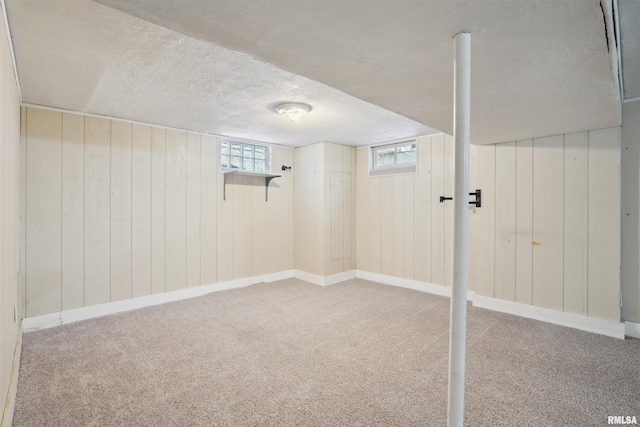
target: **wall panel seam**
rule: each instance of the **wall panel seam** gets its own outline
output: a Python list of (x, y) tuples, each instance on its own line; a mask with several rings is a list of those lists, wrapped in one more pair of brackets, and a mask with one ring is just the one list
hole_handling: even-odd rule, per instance
[[(536, 139), (532, 137), (531, 144), (531, 211), (532, 211), (531, 218), (531, 229), (532, 245), (536, 238), (534, 234), (535, 228), (535, 205), (536, 201), (534, 188), (535, 184), (534, 178), (535, 174), (535, 143)], [(529, 301), (531, 301), (531, 305), (533, 305), (533, 291), (535, 282), (534, 277), (535, 273), (534, 262), (534, 256), (535, 248), (532, 247), (531, 254), (531, 281)]]
[(496, 216), (497, 195), (496, 190), (497, 192), (497, 147), (492, 147), (493, 165), (493, 234), (493, 260), (492, 291), (491, 293), (494, 298), (495, 297), (496, 289), (496, 243), (497, 240), (496, 235), (497, 231), (496, 226), (496, 222), (497, 214)]
[(111, 269), (111, 263), (113, 262), (111, 254), (112, 254), (112, 210), (113, 206), (112, 199), (112, 156), (113, 148), (112, 150), (113, 136), (113, 121), (109, 121), (109, 181), (109, 186), (109, 245), (109, 301), (113, 301), (112, 288), (113, 287)]
[(61, 165), (60, 188), (61, 189), (60, 194), (61, 207), (60, 228), (61, 235), (60, 246), (60, 255), (61, 253), (60, 262), (60, 310), (64, 309), (63, 308), (64, 280), (63, 266), (64, 250), (63, 245), (64, 237), (62, 233), (63, 231), (63, 227), (64, 217), (63, 213), (64, 207), (62, 206), (64, 187), (63, 188), (64, 180), (64, 146), (64, 120), (63, 115), (64, 114), (60, 113), (60, 155)]
[(587, 198), (586, 207), (587, 216), (586, 223), (586, 254), (587, 267), (586, 276), (587, 286), (586, 290), (585, 311), (588, 317), (590, 315), (589, 304), (591, 278), (589, 272), (588, 266), (590, 254), (589, 242), (590, 238), (590, 209), (590, 171), (590, 142), (591, 130), (586, 133), (587, 142), (586, 140), (586, 200)]
[(130, 285), (129, 289), (130, 297), (131, 299), (134, 295), (133, 290), (135, 286), (134, 279), (134, 274), (133, 272), (134, 268), (133, 264), (134, 252), (133, 237), (134, 217), (133, 213), (134, 213), (133, 197), (134, 189), (134, 169), (133, 164), (135, 155), (133, 143), (134, 137), (134, 127), (135, 126), (131, 125), (131, 133), (130, 150), (131, 154), (130, 159), (130, 203), (129, 207), (131, 215), (130, 216), (130, 227), (129, 231), (130, 237), (130, 249), (131, 257), (129, 261), (130, 267)]
[(25, 247), (24, 256), (24, 270), (23, 274), (25, 279), (24, 297), (25, 299), (23, 316), (26, 317), (27, 315), (28, 308), (26, 303), (28, 291), (28, 281), (29, 275), (27, 274), (28, 268), (27, 263), (28, 259), (26, 249), (27, 236), (28, 210), (28, 177), (29, 176), (27, 172), (28, 168), (28, 150), (29, 140), (28, 133), (29, 127), (27, 117), (28, 119), (28, 109), (24, 108), (25, 132), (25, 145), (24, 149), (25, 161), (25, 168), (24, 177), (25, 184), (24, 188), (25, 194), (25, 200), (24, 204), (25, 208), (24, 221), (23, 228), (24, 226), (24, 243)]
[(560, 293), (562, 300), (562, 311), (566, 311), (564, 293), (566, 292), (565, 273), (566, 258), (565, 249), (567, 227), (565, 215), (565, 203), (567, 202), (566, 198), (565, 189), (567, 183), (566, 170), (564, 166), (565, 158), (567, 151), (567, 134), (562, 134), (562, 292)]

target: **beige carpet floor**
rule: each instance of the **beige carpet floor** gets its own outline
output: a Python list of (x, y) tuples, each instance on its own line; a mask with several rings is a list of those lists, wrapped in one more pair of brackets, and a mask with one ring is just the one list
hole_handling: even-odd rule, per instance
[[(446, 426), (449, 299), (356, 279), (325, 288), (294, 279), (237, 289), (25, 334), (13, 426)], [(465, 425), (474, 426), (607, 426), (607, 415), (640, 416), (640, 340), (620, 340), (490, 311), (469, 307)]]

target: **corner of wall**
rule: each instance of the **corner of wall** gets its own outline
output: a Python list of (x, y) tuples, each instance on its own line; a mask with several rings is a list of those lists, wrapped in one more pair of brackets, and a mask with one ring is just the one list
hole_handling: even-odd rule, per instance
[(622, 104), (621, 150), (621, 279), (622, 307), (621, 316), (623, 320), (640, 323), (640, 185), (640, 101)]

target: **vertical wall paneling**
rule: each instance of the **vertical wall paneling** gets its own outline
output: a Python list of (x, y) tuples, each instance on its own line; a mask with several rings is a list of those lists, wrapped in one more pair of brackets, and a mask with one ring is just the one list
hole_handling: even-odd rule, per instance
[(368, 254), (369, 238), (368, 222), (369, 206), (368, 208), (369, 193), (368, 186), (370, 181), (368, 178), (368, 148), (358, 148), (356, 153), (357, 157), (356, 174), (356, 237), (355, 241), (357, 246), (356, 250), (357, 256), (356, 264), (355, 268), (366, 271), (371, 271)]
[(308, 262), (307, 262), (309, 250), (304, 250), (308, 248), (306, 241), (309, 230), (309, 217), (307, 210), (311, 199), (309, 195), (309, 177), (312, 173), (307, 162), (307, 153), (310, 147), (301, 147), (295, 149), (295, 162), (296, 166), (294, 170), (294, 209), (295, 213), (294, 218), (295, 239), (294, 246), (294, 262), (295, 268), (305, 271), (309, 271)]
[(217, 279), (217, 210), (218, 196), (217, 189), (218, 167), (218, 143), (217, 138), (208, 136), (201, 136), (201, 161), (200, 165), (201, 187), (201, 197), (200, 201), (201, 209), (201, 246), (200, 250), (201, 262), (201, 284), (206, 285), (216, 283)]
[(111, 301), (126, 299), (132, 297), (132, 203), (132, 125), (128, 123), (111, 121), (111, 157), (110, 161), (111, 173), (111, 219), (110, 228), (111, 272)]
[(415, 235), (414, 243), (415, 251), (415, 279), (420, 281), (431, 282), (431, 270), (432, 254), (431, 250), (432, 230), (432, 210), (433, 202), (437, 196), (432, 194), (432, 186), (431, 137), (423, 137), (418, 139), (417, 146), (417, 173), (414, 178), (414, 189), (415, 227), (414, 225)]
[[(618, 128), (607, 129), (485, 146), (472, 146), (470, 153), (470, 190), (482, 189), (482, 208), (470, 208), (469, 288), (481, 295), (612, 320), (619, 319), (620, 205), (619, 171), (620, 141)], [(452, 155), (442, 134), (419, 138), (417, 174), (403, 176), (404, 183), (394, 185), (395, 176), (370, 177), (363, 172), (368, 166), (368, 154), (365, 148), (358, 149), (357, 217), (367, 225), (358, 224), (358, 269), (412, 279), (411, 265), (413, 261), (413, 279), (438, 284), (447, 284), (447, 218), (445, 205), (438, 202), (439, 195), (450, 195), (451, 169), (447, 164)], [(395, 241), (399, 230), (404, 230), (404, 246)], [(412, 261), (407, 259), (411, 254), (411, 246), (414, 252)]]
[[(350, 270), (355, 268), (355, 219), (354, 200), (356, 164), (355, 148), (325, 142), (295, 149), (295, 216), (295, 233), (287, 240), (296, 240), (295, 268), (307, 272), (323, 276), (328, 276)], [(291, 185), (291, 173), (284, 172), (282, 184), (283, 188)], [(292, 154), (282, 151), (283, 161), (291, 163)]]
[(534, 139), (533, 144), (533, 173), (535, 178), (533, 184), (533, 238), (536, 243), (533, 248), (533, 304), (537, 306), (559, 310), (563, 308), (563, 256), (564, 248), (563, 237), (564, 233), (563, 226), (564, 222), (563, 203), (564, 192), (563, 187), (563, 166), (564, 162), (563, 149), (563, 135), (544, 138)]
[(201, 256), (200, 252), (201, 236), (201, 172), (200, 168), (201, 162), (201, 135), (188, 133), (187, 136), (187, 184), (186, 188), (187, 194), (186, 217), (187, 225), (187, 248), (186, 255), (187, 287), (201, 286)]
[(380, 179), (380, 264), (380, 274), (393, 275), (394, 270), (393, 265), (393, 249), (392, 245), (393, 233), (392, 225), (394, 220), (393, 213), (393, 201), (392, 197), (393, 191), (393, 177), (381, 176)]
[(432, 195), (431, 252), (432, 256), (431, 267), (431, 279), (433, 284), (445, 285), (445, 254), (446, 250), (445, 245), (445, 204), (450, 202), (439, 203), (438, 201), (440, 196), (452, 196), (445, 193), (445, 148), (444, 135), (441, 134), (432, 136), (431, 150), (432, 172)]
[(132, 184), (131, 196), (132, 244), (132, 297), (147, 295), (152, 293), (152, 191), (152, 127), (139, 125), (132, 125), (132, 174), (131, 178)]
[(469, 254), (470, 275), (473, 279), (476, 292), (480, 295), (494, 297), (495, 269), (495, 194), (496, 146), (477, 146), (477, 173), (476, 178), (477, 188), (482, 189), (482, 207), (476, 210), (474, 214), (475, 218), (471, 225), (474, 227), (471, 232), (476, 242), (477, 251)]
[(232, 185), (227, 187), (227, 195), (231, 189), (232, 197), (231, 201), (232, 203), (232, 216), (230, 224), (234, 238), (231, 239), (232, 257), (231, 268), (232, 266), (232, 278), (236, 279), (244, 277), (244, 264), (243, 260), (244, 254), (244, 199), (243, 189), (245, 184), (245, 178), (247, 181), (251, 178), (237, 175), (232, 175), (230, 181)]
[(243, 262), (244, 268), (243, 277), (246, 277), (255, 275), (256, 268), (254, 249), (252, 244), (254, 237), (254, 228), (255, 224), (254, 217), (259, 210), (259, 203), (252, 197), (257, 195), (254, 190), (260, 188), (261, 182), (264, 186), (264, 180), (259, 178), (251, 177), (244, 177), (243, 200), (243, 209), (244, 219), (242, 224), (243, 232), (243, 253), (242, 257), (246, 260)]
[(232, 210), (234, 201), (233, 180), (229, 178), (226, 189), (226, 200), (223, 200), (224, 175), (217, 171), (219, 167), (216, 167), (217, 179), (217, 255), (217, 282), (221, 282), (231, 280), (233, 276), (233, 267), (232, 262), (233, 256), (233, 232), (234, 230), (232, 222), (233, 214)]
[(111, 298), (111, 238), (110, 234), (111, 222), (111, 165), (111, 122), (104, 119), (85, 117), (85, 184), (84, 188), (85, 218), (84, 246), (85, 268), (85, 306), (108, 302)]
[(309, 149), (308, 156), (308, 165), (312, 167), (312, 170), (310, 187), (312, 199), (310, 203), (313, 221), (310, 228), (312, 239), (315, 243), (311, 252), (310, 267), (312, 273), (322, 275), (326, 274), (324, 265), (326, 240), (324, 232), (325, 228), (324, 194), (324, 185), (325, 181), (324, 168), (325, 158), (323, 144), (315, 144)]
[(563, 257), (564, 261), (563, 297), (564, 311), (587, 315), (587, 226), (588, 222), (587, 201), (587, 131), (565, 135), (564, 140), (564, 249)]
[(27, 107), (21, 107), (20, 118), (20, 186), (18, 190), (20, 194), (20, 216), (19, 220), (20, 228), (19, 244), (20, 258), (19, 290), (18, 301), (19, 314), (20, 318), (26, 317), (26, 248), (27, 208), (27, 185), (26, 181), (27, 175)]
[(342, 146), (336, 145), (334, 167), (336, 178), (336, 187), (331, 196), (335, 210), (335, 222), (331, 225), (336, 231), (334, 235), (336, 235), (334, 251), (334, 256), (335, 260), (333, 273), (335, 274), (344, 271), (344, 261), (349, 257), (345, 250), (345, 243), (349, 238), (347, 229), (350, 222), (350, 218), (345, 217), (345, 208), (346, 202), (350, 195), (349, 186), (347, 180), (347, 176), (350, 172), (344, 168), (344, 159), (346, 154), (350, 149)]
[(62, 213), (62, 309), (67, 310), (84, 306), (84, 163), (85, 159), (84, 146), (84, 131), (85, 119), (81, 116), (63, 113), (62, 118), (62, 201), (61, 205)]
[(500, 144), (496, 146), (495, 213), (495, 298), (515, 301), (516, 239), (516, 144), (512, 143)]
[(166, 130), (166, 178), (165, 201), (166, 219), (165, 226), (166, 244), (165, 248), (166, 258), (166, 285), (167, 291), (186, 288), (187, 274), (186, 270), (187, 230), (186, 205), (187, 200), (186, 187), (187, 148), (186, 133)]
[(414, 196), (415, 192), (414, 185), (415, 179), (415, 175), (404, 175), (404, 216), (403, 220), (404, 226), (404, 277), (411, 279), (415, 279), (415, 253), (414, 249), (415, 245), (415, 224), (414, 220), (415, 212)]
[(343, 245), (344, 256), (343, 271), (349, 271), (355, 269), (356, 252), (355, 233), (355, 222), (356, 182), (356, 150), (352, 147), (344, 147), (344, 151), (343, 160), (344, 164), (343, 169), (345, 173), (344, 177), (345, 181), (345, 190), (344, 211), (343, 215), (344, 219), (344, 238)]
[(62, 113), (40, 110), (27, 110), (27, 156), (28, 162), (27, 197), (26, 264), (29, 271), (26, 282), (27, 316), (35, 316), (60, 310), (62, 285), (61, 280), (61, 213)]
[(367, 217), (368, 221), (369, 247), (368, 245), (369, 261), (369, 265), (373, 273), (382, 273), (381, 268), (382, 263), (381, 259), (382, 255), (381, 247), (382, 229), (381, 215), (382, 205), (381, 197), (382, 185), (382, 181), (381, 177), (370, 177), (368, 188), (369, 193), (368, 206), (368, 212)]
[[(233, 176), (227, 187), (227, 201), (222, 200), (223, 177), (218, 170), (218, 138), (25, 107), (22, 123), (24, 178), (24, 260), (25, 314), (33, 316), (120, 299), (296, 268), (324, 276), (353, 268), (445, 285), (450, 267), (446, 206), (437, 200), (452, 190), (451, 150), (442, 134), (419, 138), (417, 174), (368, 177), (369, 150), (322, 143), (294, 150), (273, 146), (272, 160), (274, 172), (283, 164), (295, 167), (269, 185), (269, 202), (264, 202), (264, 183), (260, 178)], [(484, 295), (611, 320), (619, 320), (620, 258), (620, 129), (614, 128), (490, 146), (471, 147), (471, 187), (483, 189), (483, 208), (471, 209), (470, 288)], [(0, 222), (10, 221), (11, 212), (4, 197)], [(3, 160), (3, 176), (12, 164)]]
[(345, 172), (343, 166), (344, 150), (342, 146), (334, 144), (326, 144), (333, 149), (330, 165), (330, 193), (328, 198), (331, 208), (331, 223), (330, 227), (331, 241), (331, 259), (333, 262), (332, 268), (327, 274), (334, 274), (343, 270), (343, 261), (345, 257), (344, 249), (345, 231), (345, 224), (344, 211), (345, 197), (347, 194), (345, 186)]
[(622, 124), (620, 137), (621, 149), (621, 210), (621, 289), (622, 297), (621, 318), (626, 321), (640, 323), (640, 262), (640, 201), (640, 143), (640, 101), (623, 103), (622, 108)]
[(405, 208), (404, 195), (404, 175), (396, 175), (382, 178), (391, 182), (391, 191), (386, 200), (390, 205), (391, 217), (384, 222), (384, 226), (390, 230), (391, 234), (389, 241), (383, 241), (383, 245), (391, 248), (391, 265), (390, 274), (397, 277), (404, 277), (405, 272), (404, 268), (405, 248), (405, 225), (404, 221), (405, 217), (404, 208)]
[(526, 304), (531, 304), (532, 300), (533, 252), (533, 180), (533, 140), (517, 141), (516, 158), (516, 239), (515, 252), (516, 260), (515, 283), (515, 301)]
[(334, 170), (333, 166), (334, 162), (334, 145), (326, 142), (321, 144), (322, 149), (324, 153), (324, 163), (321, 165), (325, 178), (319, 194), (321, 198), (320, 203), (321, 209), (323, 213), (323, 219), (321, 231), (325, 236), (325, 240), (326, 244), (322, 256), (322, 267), (323, 275), (333, 275), (333, 242), (334, 238), (332, 225), (335, 220), (332, 214), (333, 213), (331, 199), (331, 195), (334, 189), (332, 185)]
[(166, 183), (166, 130), (153, 127), (152, 132), (151, 163), (151, 208), (152, 234), (151, 238), (152, 272), (152, 293), (160, 293), (166, 291), (166, 255), (165, 251), (166, 243), (165, 225), (166, 215), (165, 191)]
[[(293, 150), (289, 148), (272, 147), (273, 172), (281, 173), (282, 177), (276, 179), (270, 184), (269, 197), (269, 202), (264, 202), (264, 198), (251, 200), (254, 206), (264, 206), (267, 220), (265, 243), (264, 251), (267, 256), (260, 255), (271, 272), (293, 269), (293, 178), (292, 173), (282, 171), (280, 166), (285, 165), (294, 167)], [(262, 190), (264, 184), (262, 179)]]
[[(24, 289), (18, 289), (18, 283), (24, 284), (25, 277), (22, 269), (25, 265), (26, 255), (23, 250), (26, 237), (24, 228), (27, 203), (36, 206), (46, 205), (46, 200), (25, 199), (26, 184), (26, 168), (21, 170), (21, 165), (25, 165), (27, 150), (32, 154), (46, 143), (52, 143), (52, 152), (57, 152), (57, 159), (45, 159), (46, 151), (36, 155), (36, 162), (52, 170), (34, 171), (40, 177), (35, 180), (41, 179), (45, 180), (48, 173), (52, 178), (61, 178), (61, 140), (46, 141), (50, 137), (61, 136), (54, 131), (60, 131), (60, 114), (53, 122), (54, 127), (49, 129), (39, 126), (31, 127), (37, 140), (32, 147), (28, 148), (26, 122), (21, 129), (20, 116), (20, 98), (12, 64), (10, 41), (3, 25), (0, 29), (0, 130), (0, 398), (9, 409), (10, 395), (9, 387), (14, 360), (14, 353), (19, 332), (19, 321), (14, 316), (14, 311), (24, 295)], [(47, 253), (42, 249), (29, 250), (29, 256), (38, 272), (54, 279), (50, 284), (47, 277), (37, 277), (30, 283), (35, 286), (30, 294), (36, 297), (34, 309), (44, 310), (49, 306), (60, 305), (60, 296), (49, 302), (44, 299), (60, 285), (60, 264), (55, 269), (55, 261), (61, 258), (60, 248)], [(39, 214), (32, 212), (30, 217), (42, 225), (42, 229), (30, 227), (31, 231), (42, 231), (53, 242), (60, 243), (56, 235), (61, 233), (60, 221), (56, 228), (55, 220), (61, 220), (60, 214), (53, 213), (53, 218), (46, 219), (42, 217), (46, 212)], [(42, 182), (51, 189), (61, 190), (60, 179), (55, 183)], [(52, 286), (40, 294), (37, 284)], [(44, 193), (47, 188), (37, 189), (30, 185), (31, 190)], [(55, 202), (55, 193), (47, 196), (47, 200)], [(25, 131), (22, 139), (20, 135), (21, 130)], [(56, 201), (60, 203), (60, 192)]]
[(245, 209), (249, 204), (252, 205), (250, 219), (250, 228), (251, 232), (245, 235), (245, 244), (249, 249), (249, 257), (250, 275), (257, 275), (262, 274), (267, 271), (264, 258), (259, 255), (263, 252), (263, 246), (266, 241), (268, 222), (266, 222), (265, 208), (267, 203), (261, 197), (262, 193), (263, 179), (256, 178), (254, 183), (251, 187), (251, 191), (245, 192)]
[[(25, 151), (22, 155), (25, 166), (24, 239), (25, 254), (21, 263), (25, 270), (23, 287), (27, 293), (25, 310), (28, 317), (69, 309), (240, 278), (293, 269), (293, 174), (288, 172), (270, 184), (269, 203), (265, 201), (264, 178), (233, 176), (227, 190), (227, 201), (222, 200), (222, 176), (219, 172), (217, 137), (64, 113), (28, 107), (17, 133), (23, 131)], [(273, 170), (279, 170), (282, 164), (294, 166), (293, 149), (272, 146)], [(311, 181), (321, 189), (324, 177), (321, 170)], [(339, 157), (341, 166), (355, 164), (346, 154)], [(350, 223), (344, 223), (345, 236), (350, 234)], [(337, 248), (344, 252), (347, 244), (343, 241)], [(342, 207), (342, 216), (351, 209)], [(20, 162), (15, 159), (16, 172)]]
[(620, 273), (620, 217), (619, 213), (620, 199), (620, 143), (619, 128), (611, 128), (588, 132), (588, 151), (588, 308), (588, 316), (617, 321), (620, 319), (619, 293), (620, 289), (619, 279)]

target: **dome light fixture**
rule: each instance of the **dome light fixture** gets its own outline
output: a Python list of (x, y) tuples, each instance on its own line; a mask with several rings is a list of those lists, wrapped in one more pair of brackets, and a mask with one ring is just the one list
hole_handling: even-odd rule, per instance
[(289, 118), (293, 122), (297, 121), (301, 117), (309, 112), (312, 108), (308, 105), (303, 103), (293, 102), (288, 102), (286, 103), (281, 103), (275, 107), (276, 112)]

